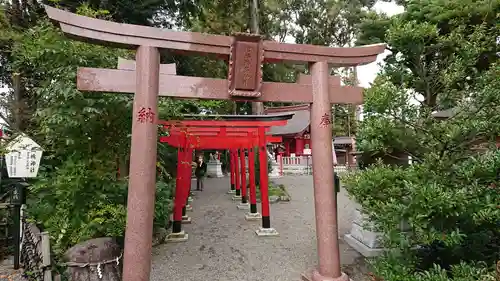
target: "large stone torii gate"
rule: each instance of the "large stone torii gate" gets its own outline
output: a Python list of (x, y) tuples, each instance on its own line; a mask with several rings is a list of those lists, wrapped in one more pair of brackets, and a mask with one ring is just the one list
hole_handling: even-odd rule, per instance
[[(344, 281), (349, 279), (340, 269), (337, 221), (337, 210), (332, 169), (332, 157), (331, 104), (362, 104), (362, 92), (361, 88), (329, 83), (329, 64), (334, 67), (350, 67), (374, 62), (379, 54), (385, 50), (385, 45), (381, 44), (351, 48), (331, 48), (322, 46), (287, 44), (262, 40), (260, 36), (245, 34), (226, 36), (174, 31), (150, 27), (116, 23), (86, 17), (45, 6), (48, 16), (59, 24), (64, 32), (75, 39), (104, 45), (108, 44), (136, 50), (136, 70), (79, 68), (77, 85), (79, 90), (105, 92), (134, 93), (130, 164), (130, 170), (125, 239), (123, 281), (148, 281), (150, 274), (152, 231), (155, 195), (157, 132), (157, 107), (158, 95), (182, 98), (236, 100), (244, 100), (258, 102), (272, 101), (306, 103), (311, 103), (311, 138), (313, 149), (313, 174), (318, 254), (318, 266), (307, 278), (317, 281)], [(229, 61), (228, 79), (189, 77), (164, 74), (160, 72), (159, 48), (185, 53), (214, 54)], [(262, 81), (262, 64), (266, 62), (277, 62), (288, 61), (310, 64), (311, 83), (275, 83)]]

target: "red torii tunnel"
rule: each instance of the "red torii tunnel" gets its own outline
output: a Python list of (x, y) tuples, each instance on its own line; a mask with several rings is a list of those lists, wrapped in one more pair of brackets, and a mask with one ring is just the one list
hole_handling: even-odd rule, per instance
[[(265, 135), (271, 126), (283, 126), (294, 114), (283, 114), (279, 115), (253, 116), (202, 116), (206, 118), (221, 118), (230, 120), (203, 120), (165, 121), (160, 122), (168, 132), (168, 136), (160, 136), (160, 141), (178, 148), (178, 175), (176, 183), (176, 197), (174, 201), (174, 219), (172, 233), (168, 236), (168, 241), (185, 241), (189, 237), (182, 229), (182, 222), (191, 222), (186, 213), (187, 200), (189, 195), (191, 168), (189, 158), (192, 154), (193, 149), (228, 149), (230, 154), (231, 188), (228, 193), (234, 194), (233, 200), (242, 200), (237, 209), (251, 209), (244, 217), (248, 220), (255, 220), (262, 219), (262, 227), (255, 232), (259, 236), (273, 236), (278, 235), (277, 231), (271, 227), (268, 188), (267, 156), (266, 145), (272, 142), (281, 142), (281, 138)], [(260, 176), (261, 208), (262, 215), (257, 212), (257, 205), (255, 175), (255, 148), (259, 149), (259, 162)], [(250, 197), (250, 204), (248, 201), (245, 154), (248, 149), (248, 162)]]

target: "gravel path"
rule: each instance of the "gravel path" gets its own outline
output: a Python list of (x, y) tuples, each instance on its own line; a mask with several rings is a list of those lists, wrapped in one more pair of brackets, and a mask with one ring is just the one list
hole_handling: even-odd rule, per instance
[[(300, 274), (307, 269), (316, 266), (316, 248), (312, 176), (291, 176), (272, 180), (286, 186), (293, 200), (289, 203), (271, 204), (271, 225), (280, 233), (280, 237), (257, 237), (254, 231), (260, 226), (260, 221), (248, 222), (243, 218), (246, 211), (236, 209), (236, 204), (226, 192), (229, 188), (229, 178), (207, 179), (205, 191), (197, 193), (193, 204), (193, 212), (188, 212), (194, 223), (182, 227), (189, 235), (189, 241), (182, 243), (161, 245), (153, 249), (151, 281), (177, 280), (196, 281), (213, 280), (221, 281), (264, 280), (283, 281), (300, 280)], [(354, 205), (342, 191), (338, 197), (339, 213), (339, 232), (341, 238), (350, 228)], [(357, 263), (359, 255), (341, 240), (341, 260), (344, 265)]]

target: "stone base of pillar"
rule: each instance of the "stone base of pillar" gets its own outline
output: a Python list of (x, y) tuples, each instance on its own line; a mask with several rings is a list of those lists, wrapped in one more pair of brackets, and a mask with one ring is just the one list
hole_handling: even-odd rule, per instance
[(191, 224), (192, 222), (192, 221), (191, 217), (187, 216), (183, 216), (182, 219), (182, 224)]
[(312, 269), (307, 271), (302, 274), (301, 275), (302, 280), (305, 281), (352, 281), (344, 272), (340, 277), (336, 278), (333, 278), (320, 275), (318, 271), (316, 269)]
[(261, 228), (255, 231), (257, 235), (257, 236), (262, 237), (268, 237), (275, 236), (279, 236), (279, 233), (273, 228), (262, 228), (261, 226)]
[(229, 194), (235, 194), (236, 192), (236, 190), (230, 190), (226, 193)]
[(250, 208), (250, 204), (248, 203), (240, 203), (237, 205), (237, 209), (242, 210), (249, 210)]
[(172, 233), (168, 234), (165, 240), (166, 243), (170, 243), (185, 242), (188, 240), (188, 234), (183, 231), (182, 231), (178, 233)]
[(191, 197), (192, 196), (188, 197), (187, 201), (190, 203), (191, 203), (195, 200)]
[(233, 196), (232, 197), (233, 202), (234, 201), (241, 200), (241, 195), (235, 195)]
[(248, 221), (255, 221), (260, 220), (262, 219), (262, 215), (259, 212), (255, 213), (250, 213), (250, 212), (245, 214), (245, 219)]
[(190, 205), (186, 205), (186, 211), (192, 211), (193, 209), (194, 208)]

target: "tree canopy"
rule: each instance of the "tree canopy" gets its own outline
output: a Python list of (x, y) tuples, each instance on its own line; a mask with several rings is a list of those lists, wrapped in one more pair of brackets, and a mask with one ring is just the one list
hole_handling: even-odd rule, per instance
[[(497, 188), (500, 165), (498, 161), (497, 139), (500, 134), (498, 107), (500, 100), (499, 22), (500, 2), (494, 1), (411, 0), (404, 2), (406, 12), (392, 17), (371, 13), (362, 25), (357, 44), (386, 42), (391, 53), (385, 60), (385, 65), (373, 85), (365, 92), (364, 117), (357, 134), (357, 148), (368, 155), (398, 158), (411, 157), (412, 165), (404, 167), (377, 163), (360, 172), (346, 177), (349, 192), (360, 203), (382, 232), (386, 233), (386, 245), (393, 250), (388, 256), (376, 262), (375, 272), (385, 280), (488, 280), (485, 276), (493, 276), (493, 265), (500, 257), (499, 229), (500, 215), (500, 193)], [(410, 231), (402, 233), (399, 227), (401, 220), (409, 223)], [(445, 111), (451, 113), (445, 118), (438, 118), (436, 112)], [(404, 253), (398, 256), (395, 252)]]

